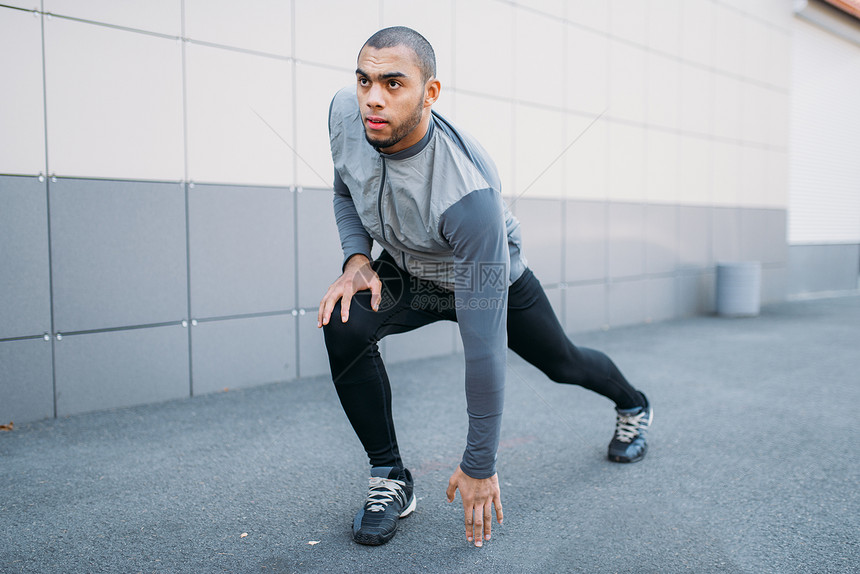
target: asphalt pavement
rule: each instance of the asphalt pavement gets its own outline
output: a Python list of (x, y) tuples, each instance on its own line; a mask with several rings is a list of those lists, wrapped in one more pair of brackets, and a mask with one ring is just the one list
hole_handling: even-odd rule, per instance
[(320, 377), (145, 406), (17, 425), (12, 432), (0, 432), (0, 571), (4, 573), (162, 572), (311, 573), (397, 572), (612, 573), (847, 573), (860, 571), (860, 449), (857, 445), (860, 398), (860, 295), (766, 305), (757, 319), (702, 317), (576, 335), (575, 343), (607, 351), (632, 382), (647, 393), (655, 410), (648, 457), (638, 464), (609, 463), (604, 455), (614, 427), (614, 412), (609, 401), (580, 388), (555, 384), (513, 354), (509, 359), (505, 412), (498, 466), (506, 519), (482, 549), (466, 544), (460, 502), (445, 502), (447, 480), (462, 454), (466, 430), (462, 355), (389, 366), (401, 451), (416, 480), (417, 511), (401, 522), (397, 536), (384, 547), (364, 547), (351, 541), (351, 521), (366, 492), (368, 469), (365, 456), (340, 407), (330, 380)]

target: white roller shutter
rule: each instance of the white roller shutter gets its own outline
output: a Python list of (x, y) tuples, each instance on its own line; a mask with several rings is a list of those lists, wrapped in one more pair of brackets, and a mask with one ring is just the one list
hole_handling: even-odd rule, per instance
[[(860, 243), (860, 45), (798, 17), (794, 24), (792, 44), (792, 90), (789, 201), (789, 243), (797, 244)], [(850, 24), (860, 30), (860, 23), (852, 20)]]

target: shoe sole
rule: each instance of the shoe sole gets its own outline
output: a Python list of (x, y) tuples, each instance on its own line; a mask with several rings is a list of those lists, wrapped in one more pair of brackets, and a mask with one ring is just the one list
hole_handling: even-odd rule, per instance
[[(355, 542), (365, 545), (379, 546), (384, 544), (391, 540), (397, 532), (397, 527), (388, 536), (379, 535), (373, 535), (358, 533), (353, 533), (353, 538)], [(413, 493), (412, 500), (398, 517), (400, 519), (407, 517), (414, 511), (417, 505), (417, 500)]]

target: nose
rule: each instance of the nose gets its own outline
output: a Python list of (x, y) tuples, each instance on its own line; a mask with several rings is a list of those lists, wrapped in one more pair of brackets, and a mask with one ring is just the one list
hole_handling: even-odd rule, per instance
[(384, 107), (384, 91), (378, 82), (374, 82), (369, 88), (367, 92), (366, 103), (369, 108), (380, 109)]

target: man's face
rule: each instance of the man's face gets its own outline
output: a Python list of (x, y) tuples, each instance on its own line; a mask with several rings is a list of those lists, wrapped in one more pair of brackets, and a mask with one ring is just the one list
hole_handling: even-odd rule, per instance
[(417, 143), (423, 136), (425, 130), (416, 130), (424, 117), (425, 105), (425, 83), (414, 55), (410, 49), (404, 46), (379, 49), (366, 46), (359, 55), (356, 73), (358, 101), (367, 141), (385, 153), (394, 153)]

